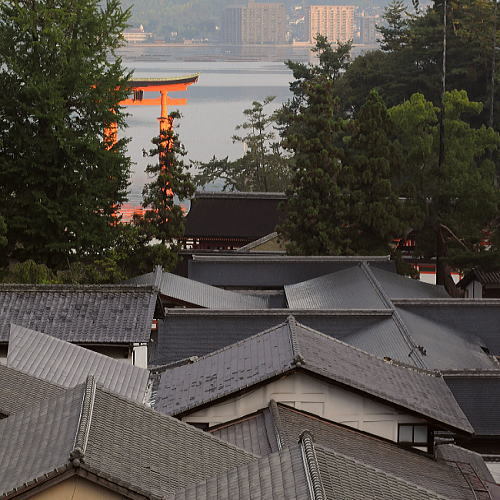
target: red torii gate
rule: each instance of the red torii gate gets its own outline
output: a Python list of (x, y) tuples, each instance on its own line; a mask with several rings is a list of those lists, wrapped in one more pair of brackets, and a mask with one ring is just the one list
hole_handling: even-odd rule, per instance
[[(168, 106), (181, 106), (187, 104), (187, 98), (172, 98), (168, 96), (168, 92), (177, 92), (186, 91), (188, 87), (198, 81), (199, 74), (193, 74), (179, 77), (165, 78), (135, 78), (128, 81), (128, 86), (132, 93), (131, 97), (120, 102), (120, 106), (137, 106), (160, 105), (161, 112), (158, 118), (160, 131), (160, 135), (167, 132), (172, 129), (173, 125), (172, 121), (168, 114)], [(138, 206), (136, 207), (126, 203), (121, 208), (119, 213), (124, 221), (130, 220), (135, 213), (140, 214), (144, 212), (143, 208)], [(105, 136), (110, 144), (115, 144), (117, 140), (117, 124), (113, 124), (105, 130)], [(144, 99), (144, 92), (159, 92), (161, 97)]]

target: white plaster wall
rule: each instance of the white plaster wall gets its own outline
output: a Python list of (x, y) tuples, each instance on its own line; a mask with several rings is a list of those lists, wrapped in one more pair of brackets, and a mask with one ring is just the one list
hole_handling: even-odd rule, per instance
[(135, 366), (142, 368), (147, 368), (148, 353), (146, 344), (134, 344), (132, 361)]
[(391, 406), (384, 404), (303, 373), (296, 372), (248, 392), (198, 411), (184, 417), (184, 421), (194, 423), (198, 422), (213, 425), (229, 421), (246, 415), (268, 406), (271, 399), (340, 423), (392, 440), (397, 441), (398, 423), (425, 423), (425, 420), (411, 415), (399, 412)]

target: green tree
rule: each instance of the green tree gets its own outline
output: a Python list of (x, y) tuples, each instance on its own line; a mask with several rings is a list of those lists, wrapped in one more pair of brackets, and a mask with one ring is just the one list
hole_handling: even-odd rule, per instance
[(344, 253), (349, 243), (349, 238), (339, 221), (346, 219), (347, 201), (340, 188), (339, 179), (342, 174), (344, 155), (343, 138), (345, 134), (344, 124), (339, 115), (339, 104), (333, 92), (335, 82), (348, 58), (348, 45), (341, 45), (336, 51), (329, 45), (324, 37), (318, 37), (316, 47), (319, 58), (319, 66), (289, 62), (285, 63), (292, 69), (295, 80), (290, 87), (293, 93), (292, 99), (284, 105), (278, 116), (284, 148), (292, 154), (291, 162), (292, 176), (291, 184), (287, 191), (287, 201), (284, 207), (285, 219), (278, 229), (280, 236), (286, 243), (287, 252), (291, 254), (316, 255), (334, 255)]
[(412, 211), (408, 205), (401, 202), (393, 186), (393, 179), (397, 178), (402, 159), (399, 155), (393, 137), (394, 125), (388, 114), (384, 103), (376, 91), (372, 91), (363, 105), (349, 126), (351, 134), (346, 140), (344, 165), (341, 186), (348, 201), (347, 220), (338, 220), (336, 224), (341, 224), (349, 230), (350, 242), (346, 252), (360, 255), (373, 254), (386, 254), (393, 239), (404, 235), (410, 221)]
[(421, 94), (415, 94), (407, 101), (389, 110), (389, 114), (394, 122), (402, 155), (405, 159), (399, 180), (399, 191), (416, 206), (420, 216), (420, 224), (415, 226), (415, 236), (417, 244), (417, 253), (428, 258), (437, 257), (439, 278), (442, 283), (448, 272), (447, 266), (456, 255), (464, 263), (464, 254), (471, 256), (482, 251), (481, 243), (485, 238), (484, 231), (494, 223), (499, 211), (499, 193), (495, 185), (495, 164), (489, 157), (497, 151), (500, 144), (499, 134), (487, 126), (473, 127), (469, 118), (480, 113), (483, 107), (481, 103), (469, 101), (466, 91), (452, 91), (445, 94), (445, 123), (446, 135), (445, 160), (441, 169), (438, 168), (439, 133), (438, 128), (438, 109)]
[[(153, 264), (159, 264), (167, 268), (171, 267), (178, 245), (178, 239), (183, 236), (185, 223), (183, 209), (178, 202), (189, 199), (194, 193), (195, 189), (192, 177), (183, 160), (186, 152), (177, 135), (172, 127), (152, 140), (154, 147), (145, 155), (158, 160), (146, 166), (146, 172), (152, 179), (143, 189), (143, 205), (146, 210), (144, 216), (134, 218), (134, 224), (143, 234), (144, 251), (153, 259)], [(171, 124), (175, 119), (180, 117), (179, 113), (174, 112), (169, 115)], [(155, 240), (162, 242), (155, 245)]]
[(126, 25), (129, 13), (121, 9), (119, 0), (107, 0), (102, 7), (100, 0), (3, 0), (0, 4), (0, 163), (0, 211), (6, 220), (8, 229), (8, 256), (20, 260), (30, 258), (53, 267), (65, 265), (68, 260), (99, 257), (113, 242), (116, 231), (115, 210), (125, 200), (130, 162), (125, 155), (125, 139), (113, 145), (102, 131), (113, 122), (123, 126), (123, 114), (118, 104), (125, 95), (128, 75), (114, 51), (122, 44), (122, 32)]
[(382, 51), (393, 52), (400, 50), (408, 44), (408, 39), (409, 35), (408, 31), (409, 23), (409, 15), (406, 4), (401, 0), (392, 0), (385, 9), (383, 17), (385, 24), (376, 27), (381, 35), (381, 42), (380, 46)]
[(270, 192), (280, 192), (285, 190), (289, 182), (290, 173), (288, 164), (288, 160), (277, 139), (275, 129), (275, 115), (266, 113), (265, 107), (274, 101), (274, 97), (267, 97), (262, 102), (254, 101), (251, 108), (245, 109), (243, 112), (247, 120), (236, 127), (236, 131), (243, 131), (242, 135), (235, 134), (232, 139), (244, 145), (245, 151), (242, 157), (232, 161), (227, 158), (221, 159), (213, 158), (207, 163), (197, 163), (198, 173), (195, 177), (195, 181), (198, 186), (203, 186), (218, 180), (223, 180), (225, 189), (241, 191)]
[[(432, 6), (419, 14), (405, 17), (402, 5), (395, 2), (388, 7), (384, 16), (388, 26), (379, 28), (383, 50), (375, 51), (359, 56), (338, 81), (337, 91), (346, 111), (359, 109), (371, 88), (376, 88), (388, 106), (395, 106), (418, 92), (424, 94), (425, 98), (437, 105), (440, 101), (442, 60), (443, 20), (443, 0), (434, 0)], [(474, 124), (488, 124), (492, 85), (492, 57), (494, 44), (495, 14), (495, 4), (490, 0), (448, 0), (447, 59), (447, 89), (465, 89), (472, 100), (484, 103), (483, 111), (474, 117)], [(495, 89), (495, 102), (498, 102), (498, 90)], [(499, 68), (497, 64), (495, 71), (498, 79)]]
[(7, 236), (6, 238), (7, 230), (7, 226), (5, 222), (5, 220), (1, 215), (0, 218), (0, 248), (1, 248), (7, 245)]

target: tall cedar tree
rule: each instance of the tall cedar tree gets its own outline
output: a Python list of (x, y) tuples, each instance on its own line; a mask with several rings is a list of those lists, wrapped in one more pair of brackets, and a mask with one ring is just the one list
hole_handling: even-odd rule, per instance
[(262, 102), (254, 101), (251, 108), (245, 109), (243, 112), (247, 120), (236, 127), (237, 131), (244, 131), (243, 135), (236, 134), (232, 137), (233, 141), (241, 143), (245, 148), (244, 155), (240, 158), (230, 161), (228, 157), (221, 159), (214, 157), (207, 163), (196, 163), (199, 173), (195, 177), (196, 185), (203, 186), (221, 179), (224, 183), (223, 189), (242, 191), (271, 192), (283, 192), (289, 184), (290, 175), (288, 161), (276, 137), (275, 113), (268, 114), (266, 108), (275, 98), (271, 96), (265, 98)]
[[(185, 150), (173, 128), (171, 128), (152, 141), (155, 147), (148, 153), (150, 157), (158, 158), (158, 161), (146, 167), (146, 173), (154, 179), (143, 188), (143, 205), (146, 209), (143, 221), (136, 221), (145, 229), (151, 240), (155, 239), (161, 241), (162, 247), (173, 249), (184, 232), (184, 215), (182, 207), (176, 202), (176, 198), (180, 201), (188, 199), (194, 194), (195, 188), (192, 177), (182, 159), (186, 154)], [(181, 116), (175, 112), (169, 115), (171, 122)], [(154, 264), (162, 264), (161, 260)], [(164, 251), (166, 257), (168, 252)]]
[(119, 0), (108, 0), (103, 4), (98, 0), (3, 0), (0, 4), (0, 148), (0, 212), (5, 217), (8, 228), (7, 256), (19, 260), (30, 258), (53, 267), (64, 265), (70, 260), (99, 256), (113, 241), (116, 227), (114, 215), (116, 208), (125, 200), (130, 164), (124, 149), (126, 141), (122, 140), (113, 146), (107, 143), (103, 131), (106, 126), (116, 122), (120, 127), (125, 119), (117, 103), (125, 97), (128, 75), (115, 51), (122, 43), (122, 34), (130, 13), (121, 9)]
[(364, 255), (369, 254), (384, 254), (388, 252), (390, 243), (394, 238), (403, 236), (409, 222), (411, 210), (401, 202), (393, 189), (393, 178), (397, 176), (401, 161), (392, 136), (394, 127), (384, 103), (376, 91), (372, 91), (349, 127), (353, 132), (346, 142), (345, 149), (346, 153), (344, 173), (342, 177), (342, 187), (345, 191), (348, 202), (348, 219), (346, 223), (350, 237), (350, 246), (346, 252)]
[(345, 230), (339, 222), (346, 219), (346, 201), (337, 182), (342, 174), (344, 155), (342, 139), (344, 134), (343, 124), (338, 115), (338, 103), (333, 94), (334, 83), (347, 59), (349, 45), (340, 45), (337, 50), (333, 50), (324, 37), (318, 37), (316, 48), (319, 58), (319, 65), (315, 66), (289, 62), (286, 64), (292, 69), (295, 80), (290, 86), (294, 96), (283, 108), (279, 115), (279, 122), (282, 128), (283, 147), (292, 153), (291, 165), (292, 173), (291, 187), (286, 191), (288, 199), (285, 208), (285, 220), (278, 228), (279, 235), (287, 244), (287, 252), (291, 254), (316, 255), (333, 255), (345, 253), (345, 249), (348, 244)]

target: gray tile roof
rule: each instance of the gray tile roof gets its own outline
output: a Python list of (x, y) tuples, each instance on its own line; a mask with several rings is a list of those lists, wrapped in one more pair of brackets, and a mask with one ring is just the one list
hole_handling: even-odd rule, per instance
[(168, 498), (168, 500), (269, 500), (275, 499), (290, 500), (311, 500), (301, 449), (297, 445), (262, 458), (257, 461), (245, 464), (180, 491)]
[(465, 275), (460, 282), (456, 283), (458, 287), (464, 288), (471, 282), (475, 280), (479, 282), (484, 285), (500, 285), (500, 271), (485, 271), (479, 268), (473, 268), (470, 272)]
[(371, 271), (380, 284), (382, 288), (389, 298), (393, 299), (400, 298), (450, 298), (443, 286), (438, 286), (426, 283), (390, 272), (385, 270), (370, 266)]
[(473, 426), (476, 435), (483, 436), (500, 436), (500, 370), (480, 373), (482, 372), (445, 373), (445, 380), (452, 392), (455, 398)]
[(178, 415), (271, 379), (276, 376), (296, 369), (300, 369), (324, 377), (332, 382), (351, 388), (427, 417), (449, 426), (471, 433), (472, 428), (442, 378), (434, 373), (409, 368), (390, 363), (297, 323), (290, 317), (287, 322), (188, 364), (167, 369), (161, 375), (156, 394), (155, 407), (166, 414)]
[[(258, 412), (241, 418), (234, 421), (218, 425), (209, 430), (213, 435), (240, 448), (244, 449), (259, 456), (264, 456), (277, 451), (280, 447), (277, 425), (273, 418), (273, 414), (266, 408)], [(303, 428), (295, 438), (283, 445), (285, 446), (292, 445), (297, 442), (300, 434), (306, 428)], [(272, 403), (276, 408), (276, 403)]]
[(63, 388), (31, 376), (0, 363), (0, 414), (8, 415), (35, 404), (46, 399), (54, 398), (63, 394), (64, 390)]
[(69, 388), (84, 383), (88, 375), (93, 375), (98, 383), (104, 387), (118, 394), (141, 403), (144, 402), (149, 378), (149, 371), (135, 366), (123, 360), (118, 360), (63, 341), (51, 336), (22, 327), (12, 325), (11, 327), (7, 360), (7, 365), (18, 370), (30, 375), (65, 388)]
[(148, 342), (158, 294), (150, 287), (102, 286), (28, 285), (0, 285), (0, 342), (7, 342), (11, 323), (43, 332), (66, 341), (78, 343), (92, 343), (96, 344), (117, 343)]
[(397, 311), (410, 332), (415, 343), (422, 346), (426, 350), (423, 359), (427, 367), (438, 369), (490, 369), (495, 367), (495, 363), (492, 358), (485, 353), (481, 346), (488, 346), (487, 342), (481, 338), (483, 334), (482, 324), (486, 326), (488, 321), (487, 317), (478, 317), (473, 330), (466, 331), (458, 325), (448, 324), (449, 316), (455, 313), (462, 316), (459, 306), (448, 310), (443, 303), (442, 310), (437, 303), (434, 307), (434, 314), (428, 314), (429, 308), (396, 307)]
[[(203, 356), (268, 329), (285, 320), (290, 313), (301, 323), (336, 338), (342, 339), (359, 331), (367, 332), (373, 329), (381, 334), (377, 339), (377, 345), (381, 344), (386, 327), (393, 324), (390, 310), (373, 311), (327, 311), (309, 310), (305, 311), (275, 310), (245, 311), (216, 311), (196, 309), (167, 309), (165, 320), (158, 321), (158, 333), (153, 336), (154, 340), (149, 349), (151, 366), (167, 364), (194, 356)], [(406, 361), (409, 350), (404, 347), (398, 348), (397, 344), (402, 342), (399, 337), (394, 337), (393, 343), (400, 351)], [(399, 359), (389, 351), (386, 355)], [(391, 333), (387, 329), (387, 336)], [(356, 346), (356, 342), (349, 342)]]
[[(434, 460), (427, 455), (400, 447), (394, 443), (379, 437), (370, 435), (287, 406), (279, 403), (275, 405), (275, 421), (284, 446), (288, 446), (296, 441), (303, 431), (307, 429), (313, 434), (316, 443), (324, 448), (328, 448), (341, 454), (362, 462), (366, 465), (380, 469), (386, 473), (417, 484), (422, 487), (442, 495), (454, 498), (469, 498), (470, 493), (467, 483), (462, 476), (442, 462)], [(477, 469), (483, 471), (484, 463)]]
[[(455, 499), (474, 498), (467, 481), (456, 469), (445, 462), (444, 451), (449, 445), (437, 447), (443, 450), (438, 461), (423, 453), (403, 448), (392, 442), (316, 416), (280, 403), (276, 403), (272, 401), (269, 406), (256, 414), (213, 427), (210, 432), (217, 436), (257, 454), (260, 448), (255, 444), (264, 441), (272, 443), (280, 441), (282, 447), (293, 447), (305, 430), (309, 431), (314, 437), (316, 448), (328, 449), (339, 455), (362, 463), (362, 467), (376, 468), (382, 474), (388, 477), (396, 477), (403, 481), (431, 491), (436, 495), (441, 495)], [(470, 464), (482, 480), (487, 482), (493, 480), (480, 456), (453, 445), (453, 457), (448, 451), (445, 459)], [(344, 477), (344, 481), (351, 481), (351, 487), (357, 484), (358, 473), (353, 476)], [(247, 425), (249, 418), (255, 423), (252, 429)], [(405, 486), (400, 492), (407, 491)]]
[(233, 256), (203, 255), (194, 255), (188, 263), (188, 278), (216, 286), (239, 288), (243, 287), (258, 288), (281, 288), (285, 285), (293, 284), (342, 270), (361, 262), (369, 262), (372, 267), (378, 267), (395, 272), (395, 264), (386, 257), (374, 257), (366, 256), (346, 257), (324, 256), (320, 257), (312, 256), (306, 257), (238, 254)]
[(388, 305), (368, 280), (364, 269), (359, 266), (353, 266), (347, 269), (299, 283), (284, 287), (289, 308), (294, 309), (379, 309), (388, 308)]
[(16, 488), (22, 488), (24, 484), (50, 473), (56, 469), (64, 469), (68, 465), (70, 458), (70, 453), (73, 449), (80, 419), (80, 412), (85, 387), (81, 386), (71, 391), (66, 391), (58, 398), (45, 400), (18, 412), (13, 416), (0, 421), (0, 497)]
[(366, 309), (392, 308), (391, 298), (447, 298), (448, 296), (444, 288), (424, 283), (369, 265), (365, 261), (346, 269), (322, 276), (303, 282), (284, 286), (289, 308), (305, 309), (309, 308), (324, 309), (339, 309), (343, 308)]
[(259, 297), (246, 294), (236, 293), (205, 284), (170, 273), (163, 271), (158, 266), (154, 272), (150, 273), (131, 279), (127, 283), (153, 286), (164, 296), (183, 305), (187, 305), (215, 309), (262, 309), (268, 307), (268, 301), (267, 297)]
[(96, 387), (91, 377), (86, 384), (66, 391), (59, 399), (46, 401), (17, 413), (15, 418), (0, 419), (0, 496), (15, 488), (22, 488), (27, 481), (35, 481), (45, 474), (55, 474), (59, 471), (74, 468), (95, 474), (114, 484), (151, 498), (164, 497), (178, 489), (183, 488), (242, 464), (256, 460), (255, 456), (211, 436), (191, 426)]
[(412, 483), (387, 473), (379, 468), (365, 464), (361, 461), (348, 457), (326, 448), (315, 446), (321, 477), (327, 499), (338, 500), (351, 498), (354, 490), (356, 500), (441, 500), (452, 498), (456, 500), (468, 498), (473, 499), (470, 495), (458, 497), (443, 496), (419, 486), (417, 476)]
[[(472, 467), (464, 473), (458, 469), (458, 464), (448, 465), (438, 463), (427, 457), (418, 457), (428, 464), (424, 470), (419, 469), (409, 472), (404, 469), (404, 463), (400, 464), (398, 471), (404, 474), (399, 475), (387, 470), (381, 465), (365, 462), (363, 458), (356, 458), (314, 443), (313, 438), (308, 430), (301, 434), (299, 441), (279, 451), (263, 457), (258, 461), (243, 465), (180, 491), (168, 498), (172, 500), (202, 500), (215, 499), (256, 500), (277, 498), (291, 500), (352, 500), (485, 500), (490, 498), (487, 484), (476, 476)], [(430, 482), (425, 474), (432, 470), (435, 482)], [(469, 483), (469, 479), (476, 479), (475, 483)], [(460, 464), (461, 469), (470, 464)], [(437, 467), (434, 472), (432, 466)]]

